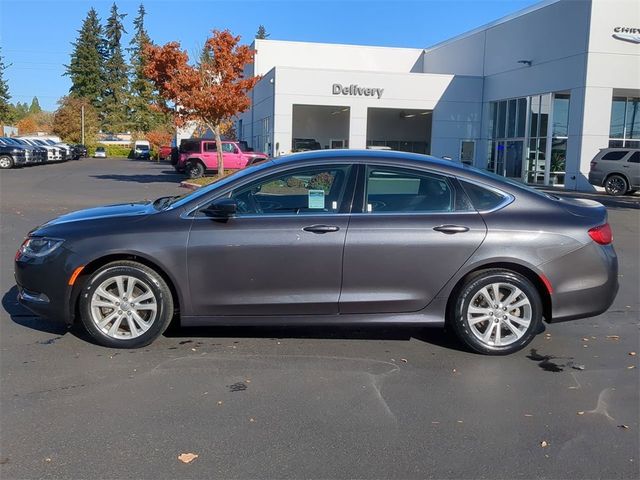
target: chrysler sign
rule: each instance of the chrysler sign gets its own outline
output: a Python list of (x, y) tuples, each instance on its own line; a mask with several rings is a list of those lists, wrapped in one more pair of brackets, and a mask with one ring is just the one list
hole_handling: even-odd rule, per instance
[(383, 88), (379, 88), (361, 87), (356, 84), (352, 84), (347, 86), (342, 86), (344, 85), (338, 83), (334, 83), (332, 87), (332, 94), (335, 95), (363, 96), (369, 97), (374, 96), (380, 99), (382, 96), (384, 90)]
[(616, 27), (612, 30), (615, 32), (611, 35), (616, 39), (633, 43), (640, 44), (640, 28), (622, 27)]

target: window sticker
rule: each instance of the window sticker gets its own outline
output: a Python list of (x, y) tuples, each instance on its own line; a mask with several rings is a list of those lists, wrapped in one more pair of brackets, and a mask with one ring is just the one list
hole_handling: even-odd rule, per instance
[(308, 209), (325, 209), (325, 194), (324, 190), (312, 189), (308, 191)]

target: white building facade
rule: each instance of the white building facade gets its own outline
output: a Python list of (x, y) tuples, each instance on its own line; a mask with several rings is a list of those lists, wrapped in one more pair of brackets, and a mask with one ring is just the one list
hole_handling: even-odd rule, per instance
[(568, 189), (590, 189), (587, 179), (590, 161), (601, 148), (622, 146), (640, 148), (640, 2), (636, 0), (550, 0), (424, 50), (416, 49), (255, 40), (255, 61), (246, 74), (262, 76), (252, 93), (252, 107), (238, 118), (237, 135), (254, 148), (276, 156), (298, 150), (336, 148), (388, 148), (447, 157), (533, 184), (563, 186)]

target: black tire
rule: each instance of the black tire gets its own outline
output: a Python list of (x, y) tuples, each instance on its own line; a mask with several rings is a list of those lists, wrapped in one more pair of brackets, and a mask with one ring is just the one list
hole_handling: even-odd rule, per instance
[(204, 175), (205, 171), (205, 167), (201, 161), (197, 160), (191, 160), (186, 166), (185, 171), (189, 178), (193, 179), (200, 178)]
[(613, 174), (608, 177), (605, 181), (604, 186), (606, 193), (613, 196), (621, 196), (627, 193), (629, 185), (625, 177), (621, 175), (617, 174)]
[[(85, 329), (97, 343), (103, 346), (114, 348), (139, 348), (150, 344), (166, 330), (172, 319), (174, 311), (173, 297), (168, 286), (161, 276), (151, 268), (133, 261), (115, 261), (104, 266), (91, 275), (81, 291), (79, 309), (81, 322)], [(126, 317), (122, 315), (124, 319), (121, 324), (123, 329), (122, 333), (123, 337), (117, 338), (109, 335), (99, 328), (92, 312), (91, 301), (96, 291), (104, 282), (119, 276), (133, 277), (141, 282), (154, 296), (157, 307), (155, 317), (146, 331), (132, 338), (127, 338), (127, 329), (131, 336), (131, 330), (125, 323)], [(105, 315), (116, 311), (107, 309)]]
[[(535, 286), (525, 277), (513, 271), (500, 269), (492, 269), (479, 272), (469, 277), (456, 292), (448, 320), (458, 338), (468, 347), (476, 352), (488, 355), (507, 355), (525, 348), (542, 328), (542, 318), (543, 310), (540, 295)], [(491, 311), (491, 316), (485, 321), (476, 323), (477, 327), (472, 327), (468, 319), (469, 309), (471, 302), (481, 292), (483, 288), (498, 283), (503, 284), (505, 288), (515, 287), (520, 290), (529, 302), (529, 307), (522, 307), (523, 314), (526, 308), (531, 318), (528, 327), (522, 329), (520, 338), (502, 323), (495, 313)], [(502, 339), (505, 333), (516, 337), (512, 342), (505, 345), (495, 345), (495, 333), (496, 328), (500, 330)], [(494, 336), (494, 340), (483, 341), (479, 337), (481, 328), (485, 328), (484, 333), (491, 327), (494, 331), (493, 335), (489, 331), (489, 337)], [(494, 309), (500, 311), (502, 307)], [(522, 295), (515, 298), (524, 298)], [(502, 290), (499, 295), (504, 295)], [(509, 319), (509, 324), (513, 323)], [(514, 324), (516, 328), (519, 324)]]
[(0, 169), (10, 169), (14, 167), (14, 161), (12, 157), (8, 155), (4, 155), (0, 156)]

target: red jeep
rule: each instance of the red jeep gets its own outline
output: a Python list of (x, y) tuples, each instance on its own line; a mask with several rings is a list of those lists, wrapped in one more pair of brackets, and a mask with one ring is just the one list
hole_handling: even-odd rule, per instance
[[(181, 142), (179, 150), (179, 157), (174, 167), (178, 172), (184, 172), (191, 178), (197, 178), (202, 176), (207, 172), (217, 172), (217, 161), (216, 142), (212, 139), (186, 139)], [(264, 153), (249, 151), (245, 142), (231, 141), (222, 141), (223, 157), (223, 165), (225, 170), (240, 169), (245, 167), (262, 161), (267, 160), (268, 156)]]

